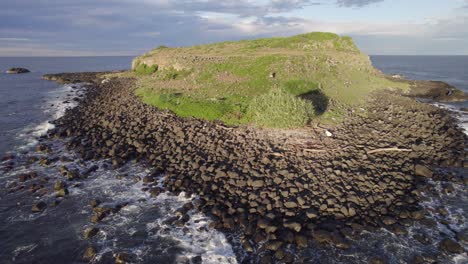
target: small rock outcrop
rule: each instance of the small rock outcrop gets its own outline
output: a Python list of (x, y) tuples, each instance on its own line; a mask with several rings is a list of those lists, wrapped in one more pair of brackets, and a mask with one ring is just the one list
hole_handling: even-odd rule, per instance
[(446, 238), (441, 241), (439, 245), (440, 249), (452, 253), (460, 254), (464, 251), (462, 246), (453, 240)]
[(47, 206), (47, 204), (45, 202), (41, 201), (33, 205), (31, 211), (35, 213), (39, 213), (43, 211), (44, 211)]
[(86, 261), (90, 261), (94, 258), (97, 253), (96, 249), (94, 247), (90, 246), (88, 246), (85, 251), (83, 255), (83, 260)]
[(6, 71), (6, 73), (11, 74), (16, 74), (29, 73), (30, 71), (28, 69), (24, 68), (10, 68), (10, 69)]

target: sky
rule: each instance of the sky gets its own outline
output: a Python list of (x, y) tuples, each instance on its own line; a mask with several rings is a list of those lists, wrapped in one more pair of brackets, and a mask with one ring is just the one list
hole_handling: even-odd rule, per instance
[(0, 0), (0, 56), (93, 56), (138, 55), (160, 45), (173, 46), (185, 46), (223, 41), (275, 36), (288, 36), (309, 32), (324, 31), (352, 37), (363, 52), (373, 55), (468, 55), (468, 0), (250, 0), (52, 0)]

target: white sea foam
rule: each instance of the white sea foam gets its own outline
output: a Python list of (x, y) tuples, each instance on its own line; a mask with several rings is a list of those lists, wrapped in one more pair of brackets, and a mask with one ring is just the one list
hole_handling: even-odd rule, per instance
[[(347, 254), (332, 248), (315, 248), (309, 251), (311, 255), (318, 256), (315, 262), (334, 263), (357, 263), (362, 264), (369, 263), (369, 258), (375, 254), (387, 260), (388, 263), (400, 263), (410, 259), (414, 256), (419, 255), (421, 256), (438, 254), (442, 255), (447, 254), (439, 250), (439, 244), (442, 239), (447, 237), (455, 240), (456, 233), (467, 228), (467, 224), (468, 209), (466, 206), (468, 201), (468, 197), (463, 184), (449, 183), (453, 185), (453, 193), (447, 193), (443, 191), (444, 187), (448, 182), (431, 181), (428, 183), (434, 187), (437, 194), (429, 193), (423, 193), (424, 201), (420, 204), (424, 209), (428, 218), (436, 222), (435, 226), (427, 225), (418, 221), (407, 227), (407, 234), (395, 234), (385, 229), (380, 229), (375, 232), (364, 231), (360, 237), (356, 239), (352, 239), (356, 249)], [(443, 257), (440, 263), (446, 263), (457, 264), (468, 263), (467, 253)], [(415, 235), (423, 235), (428, 238), (429, 244), (423, 244), (416, 240)], [(448, 215), (442, 215), (436, 212), (438, 207), (447, 210)], [(463, 246), (467, 245), (461, 242), (459, 242)]]
[[(110, 199), (102, 201), (110, 206), (125, 203), (129, 203), (117, 213), (110, 216), (101, 223), (101, 230), (99, 236), (102, 249), (98, 253), (97, 259), (102, 258), (104, 254), (111, 252), (128, 251), (137, 256), (137, 259), (144, 259), (145, 255), (151, 252), (152, 248), (143, 241), (137, 246), (130, 248), (119, 248), (118, 242), (122, 235), (117, 235), (123, 232), (130, 237), (137, 233), (142, 228), (147, 231), (145, 240), (151, 241), (165, 239), (177, 242), (177, 248), (182, 249), (177, 261), (181, 261), (201, 255), (202, 262), (207, 264), (222, 263), (237, 263), (236, 257), (230, 244), (223, 233), (209, 227), (211, 220), (204, 214), (195, 210), (189, 210), (190, 220), (182, 227), (165, 224), (167, 220), (175, 215), (175, 211), (197, 197), (185, 197), (185, 193), (181, 193), (177, 196), (164, 192), (155, 197), (151, 197), (149, 193), (141, 190), (144, 186), (142, 182), (134, 183), (132, 177), (142, 177), (148, 175), (149, 170), (134, 164), (125, 165), (124, 170), (97, 170), (81, 187), (71, 189), (69, 194), (78, 196), (82, 199), (91, 199), (99, 195)], [(115, 176), (123, 174), (132, 175), (119, 179)], [(162, 176), (159, 180), (159, 185), (162, 185), (163, 179)], [(153, 213), (147, 213), (152, 209)], [(152, 218), (147, 215), (154, 215)]]
[(461, 254), (457, 254), (452, 260), (455, 264), (464, 264), (468, 263), (468, 255), (465, 253)]
[(18, 147), (21, 150), (30, 148), (37, 144), (38, 141), (37, 138), (44, 135), (51, 129), (55, 127), (50, 121), (57, 119), (61, 117), (65, 114), (66, 110), (76, 107), (78, 103), (72, 99), (75, 97), (83, 94), (84, 92), (82, 88), (84, 84), (75, 84), (73, 85), (64, 85), (60, 87), (56, 90), (49, 92), (47, 97), (49, 98), (43, 105), (41, 108), (49, 117), (50, 115), (49, 119), (39, 124), (34, 124), (25, 128), (18, 136), (18, 139), (25, 141), (26, 144)]
[(463, 129), (466, 135), (467, 134), (468, 136), (468, 113), (460, 110), (460, 107), (458, 107), (454, 105), (442, 103), (433, 103), (434, 106), (450, 111), (455, 118), (459, 121), (459, 127)]
[[(68, 167), (84, 169), (96, 164), (101, 168), (94, 172), (78, 186), (68, 185), (69, 199), (76, 199), (83, 206), (74, 213), (81, 215), (88, 215), (90, 211), (87, 201), (97, 198), (103, 200), (103, 206), (113, 207), (118, 204), (128, 204), (117, 213), (109, 216), (99, 224), (100, 231), (97, 237), (100, 248), (96, 260), (102, 258), (104, 254), (126, 251), (136, 255), (138, 261), (154, 251), (151, 245), (146, 244), (145, 241), (156, 241), (167, 239), (176, 244), (178, 255), (178, 260), (182, 261), (200, 255), (203, 263), (237, 263), (235, 255), (231, 246), (223, 233), (209, 227), (211, 220), (204, 214), (195, 210), (189, 211), (190, 219), (183, 227), (170, 226), (164, 223), (181, 207), (197, 197), (186, 198), (184, 192), (177, 196), (166, 193), (162, 193), (156, 197), (151, 197), (149, 193), (141, 190), (144, 186), (141, 181), (136, 183), (132, 181), (134, 176), (142, 177), (148, 175), (149, 170), (137, 164), (129, 164), (118, 170), (104, 168), (103, 164), (108, 161), (100, 161), (81, 163), (59, 161), (45, 168), (35, 163), (9, 173), (9, 177), (15, 178), (18, 172), (33, 170), (52, 175), (58, 175), (56, 171), (58, 166), (64, 165)], [(42, 109), (51, 121), (65, 115), (66, 109), (75, 107), (78, 103), (72, 99), (84, 92), (82, 88), (65, 85), (49, 93), (49, 99), (44, 104)], [(24, 128), (18, 137), (27, 143), (19, 149), (29, 149), (38, 143), (38, 137), (44, 135), (55, 126), (47, 121)], [(47, 209), (41, 214), (31, 214), (30, 203), (8, 220), (9, 222), (22, 221), (30, 221), (51, 213), (55, 213), (53, 209)], [(132, 247), (128, 248), (118, 243), (128, 238), (122, 232), (131, 237), (143, 229), (146, 233), (142, 241), (134, 241)], [(15, 256), (33, 251), (38, 245), (33, 244), (18, 248), (14, 252)], [(56, 152), (63, 156), (74, 157), (74, 154), (63, 149), (58, 141)], [(55, 200), (55, 193), (49, 193), (40, 200)], [(164, 181), (161, 176), (158, 185), (162, 187)], [(80, 228), (76, 233), (81, 233), (86, 226)], [(128, 175), (124, 178), (116, 177), (123, 174)], [(156, 207), (158, 212), (152, 216)], [(144, 214), (144, 220), (140, 219)]]
[(35, 249), (38, 245), (36, 244), (28, 244), (30, 245), (21, 246), (17, 247), (13, 252), (13, 262), (20, 254), (24, 253), (28, 253)]
[(169, 210), (164, 218), (157, 219), (155, 222), (148, 224), (148, 231), (156, 227), (160, 227), (156, 235), (177, 240), (184, 249), (185, 253), (181, 256), (189, 259), (196, 256), (201, 256), (203, 263), (209, 264), (226, 263), (238, 263), (232, 248), (223, 233), (209, 227), (211, 220), (202, 213), (193, 211), (189, 212), (190, 220), (185, 224), (184, 228), (179, 228), (167, 225), (164, 222), (174, 215), (174, 211), (186, 203), (192, 201), (195, 197), (186, 198), (185, 193), (181, 192), (178, 196), (174, 196), (167, 193), (163, 193), (156, 197), (155, 203), (160, 204), (170, 204)]
[(461, 124), (460, 125), (460, 126), (464, 131), (467, 136), (468, 134), (468, 123), (463, 123)]

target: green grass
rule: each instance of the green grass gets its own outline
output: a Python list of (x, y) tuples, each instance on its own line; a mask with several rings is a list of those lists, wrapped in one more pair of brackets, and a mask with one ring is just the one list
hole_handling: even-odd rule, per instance
[(251, 117), (254, 124), (261, 127), (293, 128), (298, 127), (302, 127), (309, 123), (314, 116), (314, 107), (312, 102), (302, 99), (289, 92), (285, 89), (281, 87), (274, 87), (267, 93), (253, 99), (249, 107), (248, 113)]
[(141, 96), (146, 103), (157, 106), (162, 109), (166, 109), (174, 111), (178, 115), (182, 117), (190, 117), (190, 116), (202, 118), (209, 120), (222, 120), (225, 113), (233, 111), (231, 105), (223, 102), (218, 102), (214, 101), (210, 102), (201, 100), (197, 100), (180, 94), (162, 93), (163, 94), (148, 93), (141, 89), (137, 91), (137, 95)]
[[(385, 88), (400, 89), (408, 89), (407, 84), (391, 82), (374, 69), (367, 56), (359, 52), (351, 38), (343, 37), (329, 33), (311, 33), (285, 38), (273, 38), (219, 43), (182, 48), (160, 47), (134, 60), (138, 88), (136, 92), (145, 103), (164, 109), (168, 109), (183, 117), (191, 116), (211, 120), (219, 120), (229, 124), (250, 124), (263, 127), (287, 128), (304, 126), (312, 121), (328, 122), (339, 120), (348, 107), (358, 107), (372, 91)], [(147, 65), (156, 65), (156, 70), (149, 70)], [(272, 72), (277, 77), (271, 78)]]
[(330, 43), (338, 50), (342, 50), (357, 51), (357, 49), (353, 43), (351, 38), (344, 37), (344, 38), (332, 33), (318, 32), (304, 34), (286, 38), (282, 37), (272, 38), (267, 38), (247, 41), (243, 41), (246, 43), (244, 50), (255, 50), (261, 48), (279, 48), (294, 49), (307, 47), (312, 48), (307, 46), (309, 44), (319, 45), (326, 42)]
[(162, 73), (160, 78), (166, 81), (175, 80), (179, 78), (184, 78), (190, 75), (192, 71), (188, 70), (176, 70), (175, 68), (171, 67), (172, 68), (165, 69)]
[(158, 65), (155, 65), (149, 66), (143, 63), (143, 64), (138, 65), (134, 70), (135, 73), (139, 75), (149, 75), (155, 73), (158, 69)]
[(289, 80), (285, 82), (284, 87), (288, 92), (296, 96), (298, 96), (309, 93), (318, 89), (319, 89), (319, 85), (318, 84), (314, 82), (309, 80), (309, 81), (298, 79), (292, 79), (294, 80)]
[[(269, 76), (271, 72), (275, 70), (275, 65), (280, 63), (285, 59), (278, 56), (261, 56), (263, 57), (247, 58), (241, 57), (233, 58), (226, 62), (214, 63), (208, 65), (201, 71), (197, 80), (207, 86), (207, 90), (223, 96), (231, 94), (235, 94), (247, 96), (253, 96), (261, 94), (268, 91), (273, 83), (273, 80)], [(226, 73), (239, 80), (236, 84), (228, 81), (217, 80), (217, 77)]]

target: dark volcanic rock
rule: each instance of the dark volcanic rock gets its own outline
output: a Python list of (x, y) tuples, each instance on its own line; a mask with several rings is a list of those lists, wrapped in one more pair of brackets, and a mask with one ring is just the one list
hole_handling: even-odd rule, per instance
[(94, 208), (100, 205), (101, 202), (100, 201), (96, 199), (91, 199), (89, 203), (92, 208)]
[(10, 69), (6, 71), (6, 73), (11, 74), (16, 74), (29, 73), (30, 71), (28, 69), (24, 68), (10, 68)]
[(31, 210), (33, 211), (31, 212), (38, 213), (44, 211), (47, 206), (47, 204), (45, 202), (41, 201), (33, 205)]
[(388, 262), (383, 259), (384, 258), (379, 257), (375, 256), (377, 257), (372, 257), (369, 261), (370, 264), (385, 264)]
[(64, 197), (68, 195), (69, 193), (68, 189), (67, 188), (63, 188), (56, 191), (56, 197)]
[(439, 247), (443, 250), (452, 253), (463, 253), (464, 251), (462, 246), (458, 243), (450, 239), (444, 239), (440, 242)]
[(129, 262), (130, 260), (130, 255), (126, 253), (118, 253), (117, 255), (116, 253), (115, 260), (115, 264), (125, 264)]
[(432, 178), (433, 174), (433, 172), (428, 168), (424, 166), (417, 164), (419, 165), (415, 165), (415, 174), (418, 176), (426, 177), (428, 178)]
[(462, 242), (467, 243), (468, 241), (468, 229), (465, 229), (463, 230), (459, 232), (458, 232), (456, 236), (459, 241)]
[(89, 262), (94, 258), (97, 253), (96, 249), (94, 247), (90, 246), (88, 246), (83, 254), (83, 260), (87, 262)]
[[(247, 252), (258, 252), (260, 242), (264, 245), (261, 250), (269, 252), (266, 256), (285, 261), (288, 252), (277, 253), (293, 244), (302, 247), (309, 243), (311, 239), (343, 249), (350, 248), (349, 241), (340, 234), (352, 235), (381, 225), (403, 235), (403, 220), (422, 220), (426, 214), (417, 205), (427, 177), (436, 177), (430, 169), (421, 164), (429, 164), (431, 168), (463, 161), (465, 136), (454, 120), (446, 111), (388, 92), (377, 94), (370, 100), (363, 115), (350, 113), (343, 123), (333, 129), (333, 138), (323, 138), (323, 131), (301, 132), (303, 137), (316, 143), (289, 142), (292, 137), (274, 134), (266, 136), (263, 131), (245, 127), (234, 128), (194, 118), (181, 118), (143, 103), (134, 95), (135, 79), (115, 78), (103, 80), (100, 73), (48, 75), (43, 78), (65, 82), (85, 81), (95, 84), (88, 87), (86, 96), (77, 107), (70, 110), (56, 122), (56, 127), (49, 135), (71, 138), (67, 146), (88, 159), (109, 159), (116, 168), (130, 161), (144, 161), (159, 172), (143, 177), (128, 175), (144, 183), (144, 190), (154, 197), (165, 191), (190, 195), (195, 194), (199, 197), (191, 206), (213, 217), (213, 226), (224, 231), (240, 229), (246, 236), (242, 244)], [(183, 226), (188, 219), (188, 209), (183, 209), (167, 221), (169, 225)], [(115, 211), (97, 206), (91, 221), (97, 223)], [(81, 179), (82, 175), (70, 168), (63, 167), (61, 173), (70, 180)], [(164, 171), (164, 190), (156, 186), (158, 177)]]
[(407, 83), (411, 85), (411, 90), (405, 95), (411, 97), (424, 98), (442, 102), (450, 102), (463, 101), (468, 100), (468, 95), (461, 90), (444, 82), (440, 81), (409, 80), (394, 78), (390, 77), (392, 80)]
[(90, 227), (90, 228), (85, 229), (83, 233), (83, 236), (85, 239), (89, 239), (95, 236), (99, 231), (99, 229), (94, 227)]

